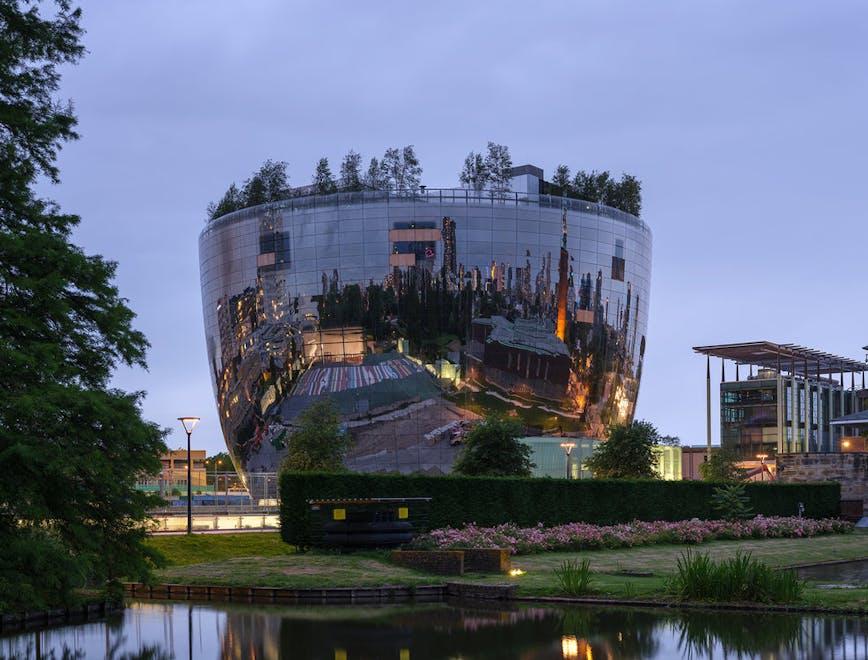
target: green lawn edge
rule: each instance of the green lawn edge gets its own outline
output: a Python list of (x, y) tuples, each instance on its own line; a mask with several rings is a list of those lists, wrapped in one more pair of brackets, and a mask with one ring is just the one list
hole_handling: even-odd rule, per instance
[[(594, 573), (591, 598), (634, 602), (638, 605), (660, 603), (679, 605), (665, 591), (666, 578), (674, 569), (676, 558), (689, 548), (696, 552), (708, 552), (714, 559), (730, 556), (738, 551), (748, 552), (773, 566), (782, 567), (832, 561), (868, 559), (868, 533), (861, 532), (796, 539), (757, 539), (733, 541), (716, 541), (698, 545), (657, 545), (624, 549), (581, 552), (554, 552), (515, 556), (512, 563), (527, 572), (515, 578), (497, 574), (468, 574), (458, 577), (446, 577), (396, 566), (389, 562), (387, 550), (346, 553), (315, 551), (299, 552), (282, 542), (278, 533), (262, 533), (150, 537), (147, 543), (166, 557), (168, 565), (154, 573), (157, 582), (179, 584), (245, 587), (300, 588), (365, 587), (390, 585), (411, 586), (438, 584), (453, 581), (481, 584), (516, 584), (518, 597), (563, 597), (553, 571), (566, 559), (588, 558)], [(804, 597), (798, 602), (784, 605), (858, 613), (868, 610), (868, 588), (842, 589), (823, 589), (809, 581)], [(651, 576), (621, 576), (620, 571), (651, 572)]]

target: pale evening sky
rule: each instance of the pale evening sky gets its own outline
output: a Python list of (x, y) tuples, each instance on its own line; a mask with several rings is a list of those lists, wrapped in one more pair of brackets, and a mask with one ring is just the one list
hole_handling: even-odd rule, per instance
[(643, 181), (643, 217), (654, 233), (648, 346), (637, 414), (691, 445), (705, 440), (705, 364), (692, 345), (756, 339), (799, 343), (859, 359), (868, 340), (865, 265), (868, 152), (868, 5), (861, 2), (623, 2), (461, 3), (213, 2), (83, 2), (86, 57), (77, 67), (65, 68), (62, 95), (75, 101), (82, 139), (61, 152), (62, 183), (42, 191), (83, 219), (74, 239), (86, 250), (119, 261), (117, 282), (151, 343), (148, 371), (121, 369), (114, 381), (121, 388), (147, 391), (146, 417), (171, 429), (170, 447), (182, 444), (178, 415), (197, 414), (204, 418), (193, 444), (215, 453), (223, 448), (206, 358), (199, 287), (197, 244), (206, 205), (268, 158), (287, 160), (292, 185), (308, 184), (318, 157), (328, 156), (334, 169), (350, 147), (369, 158), (394, 145), (414, 144), (424, 169), (423, 182), (432, 187), (453, 186), (465, 154), (492, 140), (509, 145), (514, 162), (538, 164), (549, 176), (556, 165), (634, 173)]

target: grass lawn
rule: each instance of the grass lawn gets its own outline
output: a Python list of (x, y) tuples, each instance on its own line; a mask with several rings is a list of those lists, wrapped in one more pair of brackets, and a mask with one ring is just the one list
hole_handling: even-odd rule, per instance
[[(664, 545), (615, 550), (545, 553), (513, 557), (513, 566), (525, 570), (526, 574), (515, 578), (499, 575), (468, 574), (461, 578), (446, 578), (394, 566), (388, 560), (388, 552), (378, 551), (341, 554), (320, 552), (297, 553), (280, 541), (278, 534), (242, 534), (154, 537), (148, 542), (165, 554), (171, 565), (157, 572), (157, 580), (174, 583), (282, 587), (332, 587), (436, 584), (448, 579), (487, 583), (516, 582), (521, 596), (562, 596), (554, 571), (567, 559), (588, 559), (594, 575), (592, 587), (596, 595), (620, 598), (647, 598), (663, 596), (665, 581), (674, 568), (677, 559), (689, 546)], [(803, 539), (775, 539), (713, 542), (691, 547), (693, 551), (706, 552), (716, 559), (732, 556), (740, 549), (773, 566), (788, 566), (840, 559), (868, 559), (868, 532)], [(868, 589), (828, 590), (809, 583), (803, 602), (811, 605), (868, 609)], [(651, 574), (647, 576), (619, 575), (622, 571)]]
[(168, 566), (183, 566), (211, 562), (217, 562), (240, 557), (269, 557), (290, 555), (294, 553), (294, 548), (284, 543), (280, 538), (279, 533), (260, 533), (172, 535), (154, 535), (148, 538), (147, 545), (157, 550), (166, 558)]

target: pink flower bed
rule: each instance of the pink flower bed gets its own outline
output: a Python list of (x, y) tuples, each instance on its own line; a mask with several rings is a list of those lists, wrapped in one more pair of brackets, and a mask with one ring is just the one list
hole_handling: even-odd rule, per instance
[(508, 548), (512, 554), (525, 554), (544, 551), (608, 549), (656, 544), (696, 544), (718, 539), (785, 538), (810, 537), (825, 534), (852, 532), (854, 525), (838, 519), (811, 519), (795, 517), (768, 517), (758, 516), (752, 519), (736, 521), (715, 520), (707, 521), (697, 519), (673, 522), (658, 521), (652, 522), (635, 521), (631, 523), (605, 526), (582, 523), (571, 523), (547, 528), (540, 524), (535, 527), (522, 528), (510, 523), (492, 527), (480, 527), (472, 523), (460, 528), (442, 528), (419, 536), (413, 543), (414, 547), (426, 549), (481, 548)]

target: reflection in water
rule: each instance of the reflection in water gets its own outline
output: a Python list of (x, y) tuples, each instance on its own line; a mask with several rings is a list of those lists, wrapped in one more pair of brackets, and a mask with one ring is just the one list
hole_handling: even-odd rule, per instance
[(543, 659), (556, 658), (610, 658), (639, 659), (736, 657), (741, 658), (868, 658), (868, 622), (861, 618), (701, 611), (676, 612), (656, 610), (574, 607), (510, 606), (481, 604), (373, 607), (288, 607), (133, 603), (124, 614), (104, 622), (70, 626), (0, 638), (0, 658), (245, 658), (311, 658), (356, 660), (387, 658), (418, 660), (450, 657)]

